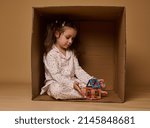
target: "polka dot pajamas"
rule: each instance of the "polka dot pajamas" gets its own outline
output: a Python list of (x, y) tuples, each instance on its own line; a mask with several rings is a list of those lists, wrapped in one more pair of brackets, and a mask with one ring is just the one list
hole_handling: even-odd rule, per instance
[(41, 89), (41, 95), (46, 92), (47, 92), (47, 94), (55, 98), (56, 99), (75, 99), (82, 98), (82, 96), (73, 88), (73, 84), (75, 81), (79, 82), (79, 85), (81, 88), (86, 86), (86, 84), (88, 81), (88, 80), (92, 78), (92, 77), (81, 68), (76, 57), (72, 51), (68, 50), (66, 52), (66, 56), (63, 55), (56, 46), (52, 46), (54, 47), (46, 54), (48, 55), (44, 55), (43, 60), (45, 67), (45, 87), (44, 85)]

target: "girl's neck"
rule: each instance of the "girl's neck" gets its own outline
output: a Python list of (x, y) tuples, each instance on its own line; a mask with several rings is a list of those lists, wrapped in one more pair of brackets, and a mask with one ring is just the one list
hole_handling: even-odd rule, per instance
[(64, 56), (66, 56), (66, 49), (61, 48), (59, 45), (55, 44), (55, 45)]

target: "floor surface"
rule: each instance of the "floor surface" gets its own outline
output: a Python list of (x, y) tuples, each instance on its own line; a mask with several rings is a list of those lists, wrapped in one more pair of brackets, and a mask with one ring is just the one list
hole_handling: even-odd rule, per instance
[(132, 111), (139, 111), (144, 110), (142, 111), (148, 110), (149, 112), (150, 108), (150, 86), (148, 87), (134, 88), (126, 89), (126, 101), (123, 103), (112, 103), (86, 102), (80, 102), (52, 101), (32, 101), (31, 98), (31, 85), (29, 84), (0, 84), (0, 110), (19, 111), (29, 110), (30, 111), (40, 111), (38, 110), (45, 111), (82, 111), (107, 111), (122, 110), (127, 111), (125, 110)]

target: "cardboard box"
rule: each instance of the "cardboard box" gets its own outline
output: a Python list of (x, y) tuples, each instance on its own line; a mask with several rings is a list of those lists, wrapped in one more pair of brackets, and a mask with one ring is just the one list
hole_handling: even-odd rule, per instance
[(46, 27), (50, 20), (59, 16), (64, 15), (77, 22), (80, 25), (79, 38), (80, 43), (79, 48), (79, 62), (83, 69), (89, 73), (89, 74), (94, 76), (98, 78), (104, 78), (106, 83), (109, 94), (108, 96), (101, 99), (100, 102), (124, 102), (125, 96), (125, 71), (126, 37), (126, 26), (125, 7), (103, 6), (58, 6), (54, 7), (49, 7), (33, 8), (33, 19), (32, 42), (31, 53), (32, 85), (32, 100), (55, 100), (48, 96), (49, 95), (44, 95), (40, 96), (40, 91), (42, 86), (44, 86), (44, 78), (45, 80), (44, 74), (43, 55), (44, 47), (43, 43), (45, 38)]

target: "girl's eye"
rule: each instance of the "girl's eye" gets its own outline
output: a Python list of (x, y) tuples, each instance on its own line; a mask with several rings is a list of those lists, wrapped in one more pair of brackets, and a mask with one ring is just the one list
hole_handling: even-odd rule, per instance
[(70, 36), (66, 36), (64, 37), (68, 40), (70, 39), (74, 40), (74, 37)]
[(66, 39), (69, 39), (71, 37), (66, 37)]

